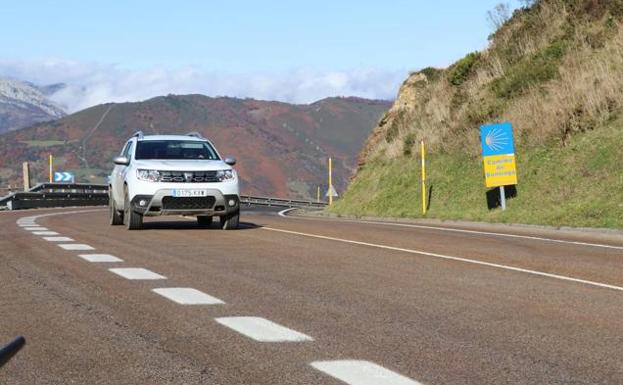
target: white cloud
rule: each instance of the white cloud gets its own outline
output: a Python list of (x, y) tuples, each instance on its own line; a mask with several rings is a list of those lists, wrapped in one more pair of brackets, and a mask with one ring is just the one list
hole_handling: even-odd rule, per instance
[(0, 60), (0, 77), (11, 77), (43, 85), (62, 82), (68, 86), (52, 96), (53, 100), (63, 105), (71, 112), (106, 102), (115, 102), (138, 101), (161, 95), (198, 93), (213, 96), (249, 97), (258, 99), (282, 101), (292, 103), (308, 103), (330, 96), (355, 96), (378, 99), (393, 99), (396, 95), (399, 86), (407, 75), (407, 71), (387, 71), (375, 69), (355, 69), (347, 71), (321, 71), (309, 69), (297, 69), (276, 73), (234, 73), (215, 71), (207, 71), (191, 68), (173, 70), (158, 68), (143, 70), (128, 70), (115, 65), (84, 63), (55, 59), (20, 61)]

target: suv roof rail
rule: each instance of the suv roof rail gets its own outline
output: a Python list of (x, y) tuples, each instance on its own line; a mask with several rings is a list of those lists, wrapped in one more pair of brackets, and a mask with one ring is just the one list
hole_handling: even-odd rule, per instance
[(138, 130), (140, 131), (136, 131), (132, 136), (133, 137), (137, 137), (138, 139), (142, 139), (144, 135), (143, 132), (144, 131)]
[(191, 133), (187, 133), (186, 136), (197, 137), (195, 138), (206, 139), (198, 132), (189, 132)]

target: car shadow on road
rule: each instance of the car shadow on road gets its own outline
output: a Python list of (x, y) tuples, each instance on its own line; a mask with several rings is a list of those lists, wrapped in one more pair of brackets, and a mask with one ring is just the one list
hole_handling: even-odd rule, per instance
[[(175, 221), (147, 221), (143, 223), (143, 230), (207, 230), (205, 231), (215, 230), (222, 231), (218, 220), (213, 222), (211, 226), (200, 225), (194, 221), (188, 221), (179, 220)], [(239, 228), (236, 230), (250, 230), (260, 228), (263, 226), (250, 222), (240, 222)]]

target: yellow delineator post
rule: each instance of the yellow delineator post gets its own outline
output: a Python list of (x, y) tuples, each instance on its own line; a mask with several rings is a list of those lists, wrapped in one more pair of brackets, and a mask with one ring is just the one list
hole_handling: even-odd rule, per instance
[(328, 184), (329, 186), (329, 205), (332, 205), (333, 201), (332, 178), (332, 158), (329, 158), (329, 164), (328, 162), (329, 168)]
[(422, 200), (422, 212), (425, 216), (426, 212), (426, 174), (425, 151), (424, 142), (422, 139), (421, 144), (421, 178)]
[(49, 182), (52, 183), (53, 181), (53, 157), (51, 153), (49, 156)]

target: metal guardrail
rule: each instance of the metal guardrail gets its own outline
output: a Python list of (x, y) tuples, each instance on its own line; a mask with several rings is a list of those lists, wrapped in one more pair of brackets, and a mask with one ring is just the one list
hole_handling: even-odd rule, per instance
[(54, 207), (93, 206), (108, 205), (108, 189), (107, 185), (87, 184), (40, 183), (26, 192), (17, 192), (0, 199), (0, 206), (7, 206), (9, 210)]
[[(11, 210), (22, 209), (56, 207), (91, 206), (102, 206), (108, 204), (108, 186), (99, 184), (63, 183), (45, 183), (39, 184), (32, 188), (27, 192), (16, 192), (0, 199), (0, 206), (6, 206)], [(260, 197), (241, 195), (241, 205), (255, 205), (273, 207), (322, 209), (328, 205), (324, 202), (267, 197)]]
[(280, 198), (262, 197), (246, 196), (240, 195), (241, 203), (249, 205), (255, 205), (280, 207), (293, 208), (312, 208), (321, 209), (325, 208), (327, 204), (323, 202), (300, 200), (284, 199)]

